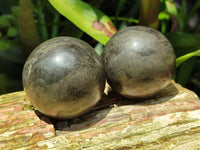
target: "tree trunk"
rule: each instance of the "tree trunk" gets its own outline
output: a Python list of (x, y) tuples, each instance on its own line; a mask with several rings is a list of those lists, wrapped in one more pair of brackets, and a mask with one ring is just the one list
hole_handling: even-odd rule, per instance
[(0, 149), (57, 149), (85, 149), (89, 150), (120, 149), (177, 149), (183, 150), (186, 149), (200, 149), (200, 106), (199, 99), (196, 94), (180, 86), (172, 81), (172, 83), (166, 88), (155, 98), (143, 100), (132, 100), (124, 98), (111, 92), (103, 97), (100, 103), (89, 113), (81, 117), (68, 120), (59, 120), (51, 119), (34, 110), (23, 91), (0, 96)]

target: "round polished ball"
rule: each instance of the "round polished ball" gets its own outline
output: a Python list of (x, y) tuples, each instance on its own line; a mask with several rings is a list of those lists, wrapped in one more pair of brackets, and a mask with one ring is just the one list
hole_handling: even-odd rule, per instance
[(126, 97), (131, 98), (137, 97), (141, 98), (150, 97), (157, 93), (169, 84), (172, 78), (175, 67), (175, 56), (173, 48), (170, 43), (163, 34), (156, 30), (148, 27), (140, 26), (135, 26), (133, 27), (128, 27), (119, 31), (113, 35), (106, 45), (103, 52), (103, 61), (105, 69), (106, 74), (108, 79), (108, 82), (113, 89), (120, 94)]
[(90, 110), (101, 98), (103, 94), (105, 83), (105, 75), (102, 63), (100, 58), (91, 46), (82, 40), (68, 37), (57, 37), (44, 42), (34, 49), (34, 50), (28, 58), (24, 66), (23, 71), (23, 84), (25, 92), (28, 98), (36, 108), (42, 113), (54, 118), (66, 119), (80, 116)]

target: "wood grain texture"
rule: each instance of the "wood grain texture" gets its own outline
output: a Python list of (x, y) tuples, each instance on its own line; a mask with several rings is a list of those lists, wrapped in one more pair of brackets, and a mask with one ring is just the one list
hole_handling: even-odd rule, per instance
[(172, 83), (156, 97), (151, 99), (147, 99), (144, 101), (127, 99), (118, 95), (111, 93), (103, 97), (101, 101), (91, 112), (80, 117), (68, 120), (59, 120), (51, 119), (45, 116), (36, 111), (34, 111), (30, 103), (25, 97), (25, 92), (18, 92), (0, 96), (0, 149), (83, 149), (89, 150), (118, 149), (175, 149), (179, 150), (190, 149), (200, 149), (200, 106), (199, 99), (195, 93), (180, 86), (172, 81)]

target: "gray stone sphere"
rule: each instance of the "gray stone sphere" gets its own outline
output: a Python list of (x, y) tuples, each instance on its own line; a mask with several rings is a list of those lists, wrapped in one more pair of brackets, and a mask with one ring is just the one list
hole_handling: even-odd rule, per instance
[(70, 118), (77, 117), (89, 111), (101, 98), (103, 94), (105, 83), (105, 75), (101, 59), (90, 45), (83, 41), (82, 40), (68, 37), (58, 37), (46, 41), (35, 48), (26, 61), (23, 70), (22, 79), (23, 77), (23, 84), (25, 92), (28, 98), (36, 108), (42, 113), (54, 118), (62, 119), (66, 119)]
[(106, 74), (108, 82), (113, 89), (120, 94), (126, 97), (131, 98), (137, 97), (144, 98), (153, 96), (169, 84), (172, 78), (175, 67), (175, 55), (173, 47), (164, 35), (155, 29), (143, 26), (135, 26), (131, 27), (128, 27), (121, 30), (114, 34), (105, 46), (102, 56), (103, 61)]

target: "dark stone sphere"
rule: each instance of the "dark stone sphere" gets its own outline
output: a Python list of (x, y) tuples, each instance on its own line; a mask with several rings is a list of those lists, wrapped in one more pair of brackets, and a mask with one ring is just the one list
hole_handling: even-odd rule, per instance
[(175, 56), (173, 48), (171, 44), (163, 34), (156, 30), (148, 27), (140, 26), (135, 26), (133, 27), (128, 27), (119, 31), (113, 35), (106, 45), (103, 52), (103, 60), (105, 71), (107, 76), (108, 82), (113, 89), (120, 94), (126, 97), (131, 98), (137, 97), (144, 98), (153, 96), (169, 84), (172, 78), (175, 67)]
[(64, 119), (76, 117), (81, 115), (85, 113), (91, 109), (101, 98), (103, 94), (105, 83), (105, 75), (102, 64), (101, 59), (90, 45), (83, 41), (82, 40), (68, 37), (57, 37), (44, 42), (34, 49), (34, 50), (28, 58), (24, 66), (23, 71), (23, 83), (24, 89), (28, 98), (36, 108), (42, 113), (54, 118)]

